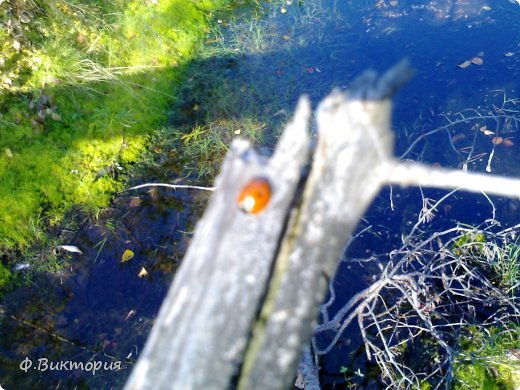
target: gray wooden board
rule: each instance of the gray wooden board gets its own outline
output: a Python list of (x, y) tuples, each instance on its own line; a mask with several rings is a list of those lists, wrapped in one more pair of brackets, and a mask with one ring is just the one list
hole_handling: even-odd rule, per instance
[[(303, 168), (309, 161), (309, 132), (310, 102), (303, 97), (298, 105), (295, 121), (287, 126), (272, 158), (268, 159), (258, 156), (246, 141), (233, 142), (216, 183), (216, 189), (202, 218), (198, 224), (192, 242), (162, 306), (144, 350), (126, 385), (125, 389), (223, 389), (229, 387), (233, 378), (238, 372), (254, 320), (265, 292), (283, 227)], [(254, 177), (267, 177), (272, 185), (272, 198), (265, 210), (258, 214), (246, 214), (239, 210), (236, 204), (237, 195), (244, 184)]]
[(320, 104), (317, 115), (318, 129), (318, 142), (311, 171), (305, 187), (304, 202), (290, 225), (278, 258), (275, 274), (271, 298), (273, 302), (267, 303), (264, 315), (265, 323), (257, 329), (259, 344), (246, 358), (247, 371), (242, 374), (240, 389), (289, 389), (294, 382), (296, 368), (303, 348), (308, 342), (319, 307), (327, 291), (327, 286), (324, 276), (333, 277), (346, 243), (362, 216), (385, 182), (391, 165), (393, 146), (393, 135), (390, 129), (391, 102), (389, 98), (398, 84), (405, 82), (411, 74), (406, 63), (401, 63), (380, 78), (369, 71), (357, 81), (348, 94), (336, 90)]

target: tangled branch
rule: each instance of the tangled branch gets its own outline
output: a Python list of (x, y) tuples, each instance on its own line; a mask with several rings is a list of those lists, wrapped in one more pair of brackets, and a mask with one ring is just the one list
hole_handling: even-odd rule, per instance
[[(460, 338), (473, 332), (489, 332), (490, 327), (506, 329), (511, 322), (520, 319), (519, 299), (515, 294), (520, 283), (517, 278), (503, 279), (508, 271), (507, 267), (517, 260), (518, 248), (515, 241), (520, 229), (520, 225), (496, 232), (496, 221), (489, 221), (485, 226), (476, 228), (459, 226), (431, 235), (418, 231), (419, 225), (429, 218), (428, 211), (422, 213), (417, 223), (400, 248), (389, 253), (370, 259), (385, 264), (378, 278), (369, 287), (355, 295), (333, 316), (329, 316), (329, 309), (336, 299), (334, 288), (330, 284), (330, 300), (322, 306), (321, 313), (322, 322), (315, 330), (313, 341), (313, 351), (318, 356), (327, 354), (336, 346), (346, 329), (356, 320), (359, 328), (368, 360), (375, 361), (380, 369), (382, 380), (392, 388), (417, 388), (427, 380), (437, 389), (452, 382), (455, 364), (463, 359), (464, 353), (459, 347)], [(411, 357), (411, 351), (419, 345), (428, 351), (428, 358)], [(320, 333), (331, 332), (335, 335), (327, 345), (320, 345)], [(438, 204), (426, 198), (422, 205), (428, 210), (434, 210)]]

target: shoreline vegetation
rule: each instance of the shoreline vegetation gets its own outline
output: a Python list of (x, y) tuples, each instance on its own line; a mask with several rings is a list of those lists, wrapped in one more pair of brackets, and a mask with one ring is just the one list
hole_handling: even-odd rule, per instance
[[(192, 62), (196, 60), (202, 45), (211, 33), (211, 25), (216, 22), (216, 16), (252, 2), (221, 0), (188, 1), (174, 0), (124, 1), (120, 0), (83, 2), (17, 0), (9, 2), (0, 2), (0, 19), (4, 27), (0, 32), (1, 53), (0, 58), (0, 252), (6, 256), (14, 251), (28, 251), (35, 246), (43, 247), (50, 240), (49, 233), (63, 222), (67, 211), (78, 209), (96, 217), (108, 205), (132, 171), (132, 165), (143, 162), (148, 148), (153, 146), (154, 138), (167, 123), (171, 109), (180, 99), (179, 89)], [(0, 286), (4, 284), (8, 270), (3, 263), (0, 269)]]

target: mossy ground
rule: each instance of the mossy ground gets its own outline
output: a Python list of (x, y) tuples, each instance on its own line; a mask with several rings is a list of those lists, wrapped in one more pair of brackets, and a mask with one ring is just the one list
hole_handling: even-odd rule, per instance
[(0, 18), (5, 28), (0, 31), (1, 52), (0, 64), (0, 249), (25, 248), (44, 238), (48, 228), (59, 223), (72, 205), (79, 205), (85, 210), (95, 213), (108, 204), (115, 191), (122, 188), (122, 178), (146, 150), (148, 137), (164, 124), (168, 115), (168, 107), (176, 101), (174, 85), (182, 79), (206, 35), (215, 12), (232, 6), (232, 0), (187, 1), (183, 0), (153, 1), (43, 1), (18, 0), (0, 3)]

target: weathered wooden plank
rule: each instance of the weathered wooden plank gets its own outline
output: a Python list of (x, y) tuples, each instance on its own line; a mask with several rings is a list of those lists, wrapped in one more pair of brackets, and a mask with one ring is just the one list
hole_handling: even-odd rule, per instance
[(389, 98), (396, 88), (410, 76), (410, 71), (406, 63), (400, 63), (379, 79), (374, 72), (368, 72), (353, 84), (348, 94), (336, 90), (320, 104), (317, 115), (318, 129), (318, 142), (311, 171), (306, 184), (302, 206), (294, 213), (276, 263), (275, 272), (261, 316), (253, 332), (252, 346), (248, 349), (238, 388), (249, 389), (259, 388), (272, 389), (282, 389), (291, 387), (302, 348), (310, 338), (312, 323), (317, 317), (319, 306), (328, 290), (324, 274), (330, 277), (334, 274), (346, 242), (367, 208), (379, 191), (388, 176), (393, 147), (393, 135), (390, 129), (391, 102)]
[[(301, 98), (294, 121), (288, 125), (272, 158), (268, 159), (258, 155), (246, 141), (233, 142), (216, 183), (216, 189), (201, 220), (197, 225), (195, 234), (181, 266), (165, 299), (145, 347), (126, 385), (125, 389), (224, 389), (230, 387), (240, 368), (250, 332), (272, 272), (273, 262), (302, 170), (309, 160), (309, 132), (310, 104), (307, 98)], [(256, 215), (248, 215), (239, 210), (235, 202), (237, 195), (244, 184), (254, 177), (265, 177), (270, 181), (273, 191), (272, 199), (264, 211)]]

